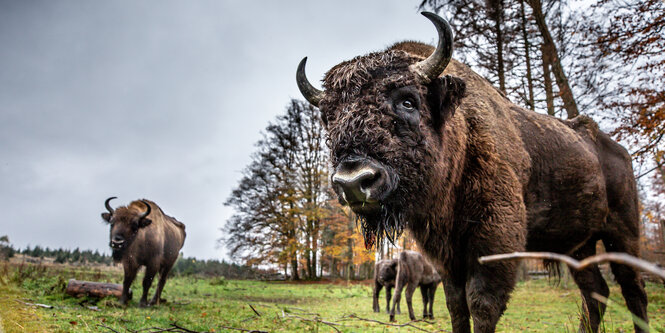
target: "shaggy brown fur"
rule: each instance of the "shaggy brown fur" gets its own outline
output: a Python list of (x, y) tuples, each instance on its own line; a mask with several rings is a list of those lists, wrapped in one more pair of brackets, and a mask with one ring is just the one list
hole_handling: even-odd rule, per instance
[[(141, 307), (159, 304), (162, 291), (168, 275), (177, 258), (182, 247), (186, 236), (184, 224), (165, 214), (157, 204), (148, 200), (139, 200), (131, 202), (128, 206), (119, 207), (112, 212), (102, 212), (102, 218), (111, 225), (110, 235), (113, 259), (117, 262), (122, 262), (124, 273), (123, 290), (120, 303), (125, 305), (129, 299), (129, 289), (140, 267), (145, 266), (146, 270), (143, 282), (143, 293), (139, 303)], [(155, 293), (151, 301), (147, 303), (147, 295), (154, 278), (158, 272), (160, 277)], [(146, 204), (150, 205), (151, 210), (148, 216), (141, 218), (147, 208)]]
[[(333, 170), (349, 170), (363, 165), (380, 166), (376, 179), (381, 178), (381, 191), (368, 194), (366, 202), (351, 202), (351, 206), (360, 217), (367, 245), (372, 245), (378, 237), (394, 238), (404, 227), (411, 230), (421, 248), (444, 268), (444, 289), (455, 332), (470, 332), (469, 320), (472, 315), (476, 332), (493, 332), (515, 285), (517, 262), (503, 262), (481, 265), (476, 261), (479, 256), (517, 251), (552, 251), (571, 255), (578, 259), (594, 254), (596, 242), (602, 239), (607, 250), (639, 255), (638, 204), (630, 158), (625, 149), (600, 132), (594, 122), (585, 116), (565, 121), (523, 109), (510, 102), (484, 79), (454, 59), (441, 77), (423, 84), (408, 66), (425, 58), (434, 49), (424, 44), (409, 42), (339, 64), (327, 73), (324, 80), (324, 95), (319, 104), (327, 130)], [(593, 291), (607, 297), (609, 290), (598, 268), (572, 273), (581, 290), (588, 316), (582, 324), (596, 332), (605, 307), (590, 296)], [(639, 274), (630, 267), (613, 263), (612, 267), (630, 311), (646, 321), (647, 300)], [(343, 191), (336, 187), (341, 202), (346, 202)]]
[(433, 319), (433, 303), (436, 290), (438, 285), (441, 281), (441, 278), (434, 266), (420, 253), (413, 251), (405, 251), (400, 253), (397, 273), (395, 294), (393, 300), (393, 307), (389, 317), (391, 321), (395, 321), (395, 304), (399, 304), (401, 297), (401, 291), (406, 285), (406, 300), (409, 312), (409, 316), (411, 320), (416, 320), (412, 304), (412, 297), (417, 287), (420, 287), (423, 303), (423, 317), (426, 319)]
[[(385, 259), (376, 263), (375, 267), (374, 276), (373, 305), (373, 312), (380, 312), (379, 298), (379, 294), (382, 288), (386, 287), (386, 313), (390, 313), (390, 302), (392, 294), (392, 289), (395, 285), (395, 281), (397, 272), (398, 259)], [(397, 306), (397, 312), (400, 313), (400, 306), (398, 301)]]

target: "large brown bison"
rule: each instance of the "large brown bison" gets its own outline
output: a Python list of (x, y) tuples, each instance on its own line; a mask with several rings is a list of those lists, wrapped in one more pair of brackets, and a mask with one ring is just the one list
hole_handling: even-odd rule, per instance
[(404, 251), (399, 254), (395, 291), (392, 310), (390, 312), (390, 320), (394, 322), (395, 316), (395, 304), (399, 305), (402, 289), (406, 287), (405, 295), (410, 319), (416, 320), (412, 304), (412, 297), (417, 287), (420, 287), (423, 304), (423, 317), (426, 319), (433, 319), (433, 303), (436, 290), (438, 285), (441, 281), (441, 278), (434, 266), (420, 253), (413, 251)]
[[(444, 268), (444, 288), (454, 332), (470, 332), (470, 315), (476, 332), (493, 332), (515, 285), (518, 263), (507, 261), (481, 265), (477, 260), (479, 256), (525, 250), (564, 253), (579, 259), (595, 254), (597, 241), (601, 240), (607, 250), (639, 255), (638, 204), (630, 157), (626, 150), (601, 131), (590, 118), (582, 116), (567, 121), (526, 110), (512, 103), (484, 79), (459, 62), (452, 60), (452, 32), (446, 21), (432, 13), (423, 13), (437, 28), (440, 37), (436, 49), (421, 43), (401, 42), (383, 51), (357, 57), (334, 66), (323, 78), (324, 91), (312, 87), (304, 73), (305, 57), (298, 68), (297, 81), (302, 94), (321, 110), (331, 156), (333, 185), (342, 202), (348, 204), (360, 218), (366, 244), (370, 246), (380, 237), (392, 238), (404, 228), (410, 229), (421, 248)], [(571, 273), (582, 292), (586, 314), (582, 327), (596, 332), (606, 306), (590, 296), (594, 292), (607, 297), (609, 290), (598, 267)], [(647, 299), (639, 273), (627, 266), (612, 263), (612, 270), (621, 288), (629, 310), (647, 321)]]
[[(101, 214), (103, 219), (110, 224), (110, 244), (114, 261), (122, 263), (124, 270), (123, 292), (119, 302), (125, 305), (129, 299), (129, 289), (140, 267), (145, 266), (146, 270), (143, 282), (143, 292), (139, 303), (141, 307), (159, 304), (162, 291), (169, 273), (176, 260), (183, 245), (186, 236), (184, 224), (165, 214), (158, 205), (146, 199), (133, 201), (127, 206), (118, 207), (114, 210), (110, 205), (110, 201), (116, 197), (110, 197), (105, 202), (105, 206), (108, 211)], [(160, 277), (155, 293), (149, 304), (147, 301), (148, 291), (157, 273)]]

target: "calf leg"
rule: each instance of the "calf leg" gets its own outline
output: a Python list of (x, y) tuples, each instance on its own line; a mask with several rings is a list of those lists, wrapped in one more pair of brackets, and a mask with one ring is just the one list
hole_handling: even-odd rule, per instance
[(433, 312), (433, 303), (435, 298), (435, 294), (438, 284), (437, 282), (436, 282), (432, 284), (432, 285), (429, 289), (429, 319), (434, 319)]
[[(389, 314), (390, 314), (390, 303), (392, 295), (392, 290), (393, 288), (389, 286), (387, 286), (386, 289), (386, 313)], [(397, 302), (396, 307), (396, 314), (401, 314), (400, 302)]]
[(148, 294), (150, 288), (157, 271), (156, 269), (152, 267), (146, 266), (146, 270), (142, 285), (143, 285), (143, 289), (142, 296), (140, 300), (139, 305), (140, 307), (144, 307), (148, 306), (147, 298)]
[(426, 319), (428, 318), (428, 307), (427, 307), (429, 300), (429, 285), (421, 285), (420, 288), (423, 304), (423, 318)]
[[(375, 284), (373, 292), (373, 311), (376, 312), (380, 312), (379, 297), (380, 290), (381, 290), (383, 286), (375, 280)], [(387, 293), (387, 295), (389, 294), (388, 289), (386, 289)], [(388, 305), (389, 303), (389, 297), (388, 299)], [(389, 305), (388, 308), (389, 310)]]
[(448, 309), (451, 319), (453, 331), (455, 333), (471, 333), (470, 324), (470, 314), (466, 298), (465, 287), (463, 283), (455, 283), (454, 279), (447, 278), (443, 282), (444, 291), (446, 300), (446, 305)]
[(401, 298), (401, 293), (405, 283), (404, 281), (400, 281), (399, 277), (396, 282), (395, 291), (393, 297), (392, 310), (391, 308), (390, 315), (390, 320), (391, 322), (395, 321), (395, 311), (396, 305), (399, 305)]
[[(580, 289), (583, 300), (583, 312), (579, 330), (581, 332), (597, 332), (601, 321), (605, 311), (606, 305), (592, 297), (592, 293), (596, 293), (604, 297), (609, 296), (609, 289), (597, 265), (580, 271), (571, 270), (571, 275)], [(596, 253), (596, 239), (592, 239), (574, 253), (573, 257), (578, 260), (581, 260)]]
[(412, 302), (412, 298), (414, 293), (417, 286), (417, 284), (412, 282), (411, 282), (407, 285), (406, 292), (406, 300), (408, 308), (410, 321), (411, 320), (415, 320), (416, 318), (414, 314), (414, 312)]

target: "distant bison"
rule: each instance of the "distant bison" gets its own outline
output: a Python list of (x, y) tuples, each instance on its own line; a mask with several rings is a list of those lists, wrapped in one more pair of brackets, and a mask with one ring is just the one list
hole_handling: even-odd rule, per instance
[[(444, 288), (454, 332), (469, 332), (471, 315), (475, 332), (494, 332), (516, 282), (518, 262), (506, 261), (482, 265), (477, 260), (480, 256), (518, 251), (554, 251), (581, 259), (595, 254), (597, 241), (601, 240), (607, 250), (639, 256), (639, 220), (636, 185), (628, 152), (599, 129), (594, 121), (585, 116), (563, 120), (524, 109), (512, 103), (483, 78), (461, 63), (451, 60), (453, 45), (452, 30), (446, 21), (432, 13), (423, 13), (437, 28), (439, 40), (436, 48), (416, 42), (398, 43), (384, 51), (361, 56), (334, 66), (323, 78), (324, 91), (313, 87), (306, 78), (304, 70), (306, 58), (299, 65), (296, 78), (299, 88), (308, 101), (320, 108), (322, 121), (326, 128), (332, 168), (331, 179), (341, 202), (348, 204), (359, 217), (367, 247), (386, 235), (392, 238), (404, 228), (409, 228), (422, 250), (443, 267)], [(597, 331), (606, 306), (592, 297), (593, 292), (608, 297), (609, 289), (597, 266), (571, 273), (582, 292), (584, 314), (580, 328)], [(647, 298), (640, 275), (633, 268), (619, 264), (611, 264), (629, 310), (647, 322)], [(635, 324), (635, 331), (644, 331)]]
[(412, 297), (416, 288), (420, 287), (423, 303), (423, 318), (433, 319), (433, 303), (436, 290), (438, 285), (441, 281), (441, 278), (434, 266), (420, 253), (413, 251), (404, 251), (399, 255), (395, 291), (392, 310), (390, 312), (390, 320), (394, 322), (395, 310), (395, 305), (400, 303), (402, 289), (406, 286), (406, 299), (410, 320), (416, 320), (412, 304)]
[[(114, 197), (106, 199), (105, 206), (108, 211), (101, 214), (103, 219), (110, 224), (110, 244), (114, 261), (122, 262), (124, 270), (123, 292), (119, 302), (125, 306), (130, 297), (129, 289), (140, 267), (145, 266), (146, 270), (143, 282), (143, 293), (139, 304), (142, 307), (159, 304), (162, 291), (168, 275), (177, 258), (182, 247), (186, 236), (184, 224), (165, 214), (157, 204), (148, 200), (139, 200), (131, 202), (128, 206), (119, 207), (114, 210), (109, 203)], [(154, 278), (158, 272), (160, 276), (156, 292), (149, 304), (147, 301), (147, 295)]]
[[(384, 259), (376, 263), (375, 267), (374, 278), (373, 303), (373, 312), (380, 312), (379, 298), (379, 294), (382, 288), (386, 287), (386, 313), (390, 313), (390, 302), (392, 295), (392, 290), (395, 286), (395, 282), (397, 271), (398, 259)], [(397, 306), (397, 312), (400, 313), (400, 305), (398, 301)]]

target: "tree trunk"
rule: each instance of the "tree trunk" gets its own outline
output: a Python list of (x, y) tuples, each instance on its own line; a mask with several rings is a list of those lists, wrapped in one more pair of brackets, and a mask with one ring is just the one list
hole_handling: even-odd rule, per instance
[(548, 52), (545, 50), (544, 45), (541, 45), (542, 60), (543, 66), (543, 77), (545, 94), (546, 96), (547, 114), (553, 116), (555, 115), (555, 112), (553, 98), (552, 84), (550, 70), (550, 58)]
[(503, 0), (492, 0), (489, 5), (491, 6), (490, 11), (490, 16), (494, 23), (494, 27), (496, 39), (497, 57), (497, 73), (499, 81), (499, 87), (501, 91), (505, 94), (506, 93), (505, 82), (505, 74), (503, 54), (503, 33), (502, 29), (503, 13)]
[[(76, 297), (85, 296), (99, 297), (100, 298), (110, 296), (121, 297), (123, 286), (120, 284), (105, 283), (75, 280), (76, 279), (70, 279), (65, 291), (68, 295)], [(129, 296), (131, 299), (132, 292), (130, 288)]]
[(295, 281), (295, 280), (299, 280), (298, 268), (298, 264), (297, 257), (291, 260), (291, 266), (292, 272), (291, 279)]
[(551, 35), (544, 15), (542, 11), (542, 7), (541, 0), (528, 0), (529, 5), (532, 7), (533, 13), (535, 19), (543, 40), (543, 55), (547, 54), (550, 58), (551, 67), (559, 89), (559, 93), (563, 101), (564, 107), (566, 109), (568, 119), (575, 117), (580, 114), (579, 113), (577, 106), (559, 57), (555, 44)]
[(522, 28), (524, 43), (525, 54), (526, 70), (526, 75), (528, 90), (528, 98), (526, 102), (530, 109), (535, 111), (535, 106), (533, 84), (533, 80), (531, 71), (530, 48), (530, 44), (528, 36), (527, 21), (524, 8), (524, 0), (520, 0), (521, 17), (522, 23)]

